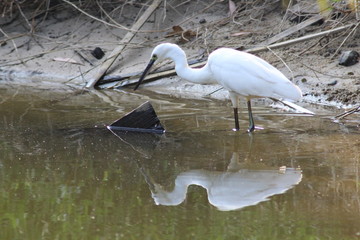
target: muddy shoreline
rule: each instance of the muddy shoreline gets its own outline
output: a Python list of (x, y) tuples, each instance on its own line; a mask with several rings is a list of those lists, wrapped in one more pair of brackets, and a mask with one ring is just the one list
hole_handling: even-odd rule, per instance
[[(89, 17), (66, 3), (62, 3), (43, 19), (37, 19), (38, 23), (35, 31), (31, 33), (23, 16), (11, 16), (17, 19), (10, 21), (2, 17), (0, 24), (3, 34), (0, 40), (0, 49), (2, 57), (0, 61), (0, 80), (3, 86), (27, 86), (31, 88), (70, 91), (83, 88), (88, 80), (95, 74), (102, 62), (118, 44), (127, 31), (120, 27), (112, 27)], [(216, 48), (224, 46), (235, 48), (249, 49), (261, 46), (272, 37), (298, 24), (287, 20), (279, 6), (270, 3), (254, 6), (238, 6), (238, 15), (228, 18), (229, 6), (227, 2), (218, 2), (209, 7), (198, 2), (183, 4), (173, 8), (175, 1), (166, 6), (159, 7), (140, 30), (108, 71), (108, 75), (122, 75), (142, 71), (148, 61), (152, 48), (161, 42), (177, 42), (188, 54), (189, 59), (196, 59), (203, 57)], [(301, 88), (304, 94), (303, 101), (345, 107), (356, 106), (360, 101), (360, 67), (359, 63), (347, 67), (339, 65), (339, 57), (343, 51), (353, 50), (360, 52), (360, 31), (356, 25), (344, 31), (282, 47), (255, 53), (279, 69), (290, 79)], [(172, 77), (148, 84), (147, 89), (183, 97), (207, 97), (221, 99), (227, 99), (226, 93), (220, 91), (215, 94), (208, 94), (220, 88), (217, 86), (200, 86), (186, 82), (173, 75)], [(333, 19), (328, 19), (319, 25), (310, 25), (280, 40), (280, 42), (323, 31), (354, 22), (355, 15), (350, 13), (342, 18), (338, 17), (336, 26)], [(127, 5), (122, 7), (121, 15), (117, 11), (109, 12), (114, 20), (129, 28), (148, 5)], [(181, 34), (170, 34), (173, 26), (181, 26), (182, 29), (195, 34), (185, 39)], [(98, 60), (90, 54), (95, 47), (100, 47), (105, 53), (105, 58)], [(82, 9), (98, 19), (103, 19), (110, 22), (103, 14), (92, 9)], [(26, 13), (30, 20), (31, 13)]]

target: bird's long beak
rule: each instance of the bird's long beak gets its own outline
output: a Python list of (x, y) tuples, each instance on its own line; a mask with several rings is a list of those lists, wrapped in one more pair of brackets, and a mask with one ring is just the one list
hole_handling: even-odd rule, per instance
[(134, 89), (134, 91), (137, 90), (137, 89), (140, 85), (143, 80), (152, 66), (156, 60), (157, 59), (154, 55), (149, 62), (147, 66), (141, 76), (139, 80)]

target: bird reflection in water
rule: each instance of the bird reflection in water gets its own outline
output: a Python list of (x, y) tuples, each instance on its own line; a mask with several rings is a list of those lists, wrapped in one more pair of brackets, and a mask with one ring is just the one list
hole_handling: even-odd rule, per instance
[[(141, 157), (136, 160), (137, 165), (145, 180), (149, 186), (152, 197), (156, 205), (175, 206), (181, 204), (186, 198), (188, 187), (192, 185), (200, 186), (206, 189), (209, 203), (222, 211), (227, 211), (240, 209), (248, 206), (255, 205), (261, 202), (269, 200), (270, 196), (283, 193), (300, 183), (302, 179), (302, 171), (297, 168), (291, 168), (281, 167), (278, 169), (268, 170), (246, 169), (240, 164), (239, 157), (239, 150), (238, 136), (234, 136), (234, 150), (227, 169), (223, 171), (214, 171), (202, 169), (195, 169), (185, 170), (177, 175), (174, 179), (174, 188), (169, 191), (155, 181), (146, 164), (152, 158), (151, 156), (159, 142), (175, 140), (169, 135), (161, 137), (155, 134), (147, 133), (128, 133), (111, 131), (116, 135), (125, 143), (131, 145), (134, 150), (141, 154), (146, 161), (142, 161)], [(167, 146), (167, 150), (171, 152), (171, 146)], [(252, 139), (250, 144), (249, 155), (251, 151)]]
[[(301, 181), (302, 177), (301, 169), (281, 167), (279, 170), (252, 170), (242, 169), (235, 171), (224, 171), (226, 172), (204, 170), (200, 169), (183, 172), (178, 175), (175, 180), (175, 188), (171, 191), (164, 190), (162, 186), (156, 183), (149, 183), (151, 187), (152, 197), (157, 205), (173, 206), (181, 204), (186, 198), (187, 190), (190, 185), (195, 185), (200, 186), (206, 189), (209, 203), (222, 211), (227, 211), (240, 209), (249, 206), (254, 205), (267, 200), (274, 195), (283, 193), (290, 189)], [(237, 153), (233, 153), (232, 161), (239, 156)]]

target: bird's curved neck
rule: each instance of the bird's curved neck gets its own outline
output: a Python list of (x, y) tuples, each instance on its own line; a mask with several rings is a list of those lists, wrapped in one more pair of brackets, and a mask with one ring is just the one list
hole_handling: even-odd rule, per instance
[(188, 172), (182, 173), (178, 175), (175, 181), (175, 185), (174, 190), (170, 192), (160, 189), (156, 189), (153, 193), (154, 196), (156, 196), (156, 202), (163, 205), (176, 205), (181, 203), (185, 200), (187, 192), (189, 186), (193, 184), (204, 187), (208, 192), (209, 184), (210, 186), (208, 174), (205, 170), (194, 170)]
[(170, 57), (175, 63), (175, 70), (178, 76), (190, 82), (202, 84), (209, 84), (213, 83), (210, 72), (206, 70), (206, 66), (203, 67), (198, 69), (191, 68), (188, 64), (185, 53), (180, 49), (179, 48), (180, 51), (176, 54)]

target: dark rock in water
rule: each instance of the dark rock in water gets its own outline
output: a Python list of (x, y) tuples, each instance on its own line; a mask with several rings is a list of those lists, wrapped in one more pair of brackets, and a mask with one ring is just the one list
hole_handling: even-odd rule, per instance
[(124, 131), (141, 132), (156, 133), (161, 134), (165, 132), (165, 130), (161, 124), (156, 114), (154, 109), (148, 101), (143, 104), (126, 115), (113, 123), (108, 127), (109, 130)]
[(97, 59), (101, 59), (105, 54), (101, 48), (97, 47), (92, 51), (91, 50), (91, 54)]
[(359, 61), (360, 55), (357, 51), (351, 50), (353, 51), (344, 51), (341, 55), (339, 59), (339, 65), (348, 66), (354, 65), (355, 64)]

